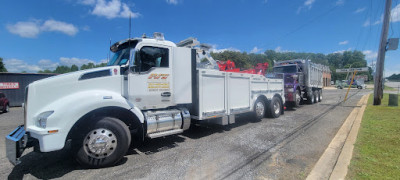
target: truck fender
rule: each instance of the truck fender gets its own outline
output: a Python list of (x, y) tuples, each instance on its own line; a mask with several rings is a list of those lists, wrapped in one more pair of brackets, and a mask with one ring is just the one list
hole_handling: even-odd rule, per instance
[(253, 111), (255, 106), (255, 104), (258, 98), (259, 99), (260, 99), (264, 101), (264, 102), (266, 106), (268, 102), (268, 98), (264, 95), (262, 94), (258, 94), (260, 95), (253, 96), (253, 99), (252, 104), (250, 110)]
[[(143, 115), (137, 107), (130, 103), (118, 93), (101, 90), (92, 90), (90, 91), (84, 91), (72, 94), (59, 99), (42, 108), (39, 112), (54, 111), (54, 112), (47, 120), (47, 125), (45, 129), (41, 129), (34, 126), (35, 125), (28, 126), (29, 131), (33, 132), (38, 139), (43, 138), (54, 139), (50, 145), (43, 146), (40, 141), (40, 151), (45, 152), (63, 149), (68, 135), (75, 123), (87, 114), (95, 110), (107, 107), (115, 107), (123, 109), (133, 113), (138, 118), (141, 123), (143, 123), (144, 119)], [(58, 132), (53, 134), (45, 133), (51, 129), (58, 130)], [(38, 113), (35, 117), (39, 115)]]

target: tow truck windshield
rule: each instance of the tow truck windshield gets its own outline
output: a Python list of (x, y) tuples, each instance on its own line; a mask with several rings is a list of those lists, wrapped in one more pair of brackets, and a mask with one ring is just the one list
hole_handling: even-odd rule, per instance
[(130, 48), (124, 48), (126, 49), (122, 49), (118, 51), (114, 54), (110, 60), (107, 65), (109, 66), (120, 65), (124, 65), (129, 61), (130, 53)]
[(297, 66), (295, 65), (289, 65), (291, 66), (286, 66), (274, 67), (274, 73), (297, 73)]

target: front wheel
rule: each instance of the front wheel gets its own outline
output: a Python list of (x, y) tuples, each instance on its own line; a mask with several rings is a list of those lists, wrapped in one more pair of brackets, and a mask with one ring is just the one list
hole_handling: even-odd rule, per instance
[(127, 152), (131, 141), (131, 135), (127, 126), (121, 121), (115, 118), (109, 117), (104, 117), (94, 123), (94, 124), (83, 137), (83, 139), (78, 140), (79, 149), (76, 154), (76, 160), (81, 164), (88, 167), (93, 168), (97, 168), (111, 166), (115, 164), (120, 161)]
[(5, 113), (9, 112), (9, 104), (6, 104), (5, 109), (4, 107), (3, 113)]
[(296, 90), (295, 101), (295, 106), (296, 108), (300, 107), (300, 106), (302, 99), (301, 94), (299, 90)]

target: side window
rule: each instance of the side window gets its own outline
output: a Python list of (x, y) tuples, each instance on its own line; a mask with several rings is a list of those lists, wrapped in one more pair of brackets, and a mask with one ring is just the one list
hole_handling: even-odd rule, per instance
[(147, 71), (153, 67), (169, 67), (169, 53), (168, 48), (165, 48), (155, 47), (146, 46), (142, 48), (139, 53), (140, 63), (140, 71), (142, 72)]
[(0, 98), (4, 98), (6, 96), (2, 93), (0, 93)]

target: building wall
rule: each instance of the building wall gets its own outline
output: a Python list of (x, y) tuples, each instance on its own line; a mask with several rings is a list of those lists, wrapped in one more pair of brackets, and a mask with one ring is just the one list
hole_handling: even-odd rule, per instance
[(19, 88), (17, 89), (8, 89), (0, 88), (0, 92), (3, 92), (6, 96), (10, 103), (10, 106), (21, 106), (24, 101), (24, 97), (25, 87), (34, 81), (42, 79), (56, 75), (57, 74), (43, 74), (23, 73), (0, 73), (0, 83), (7, 82), (18, 82), (19, 84)]

